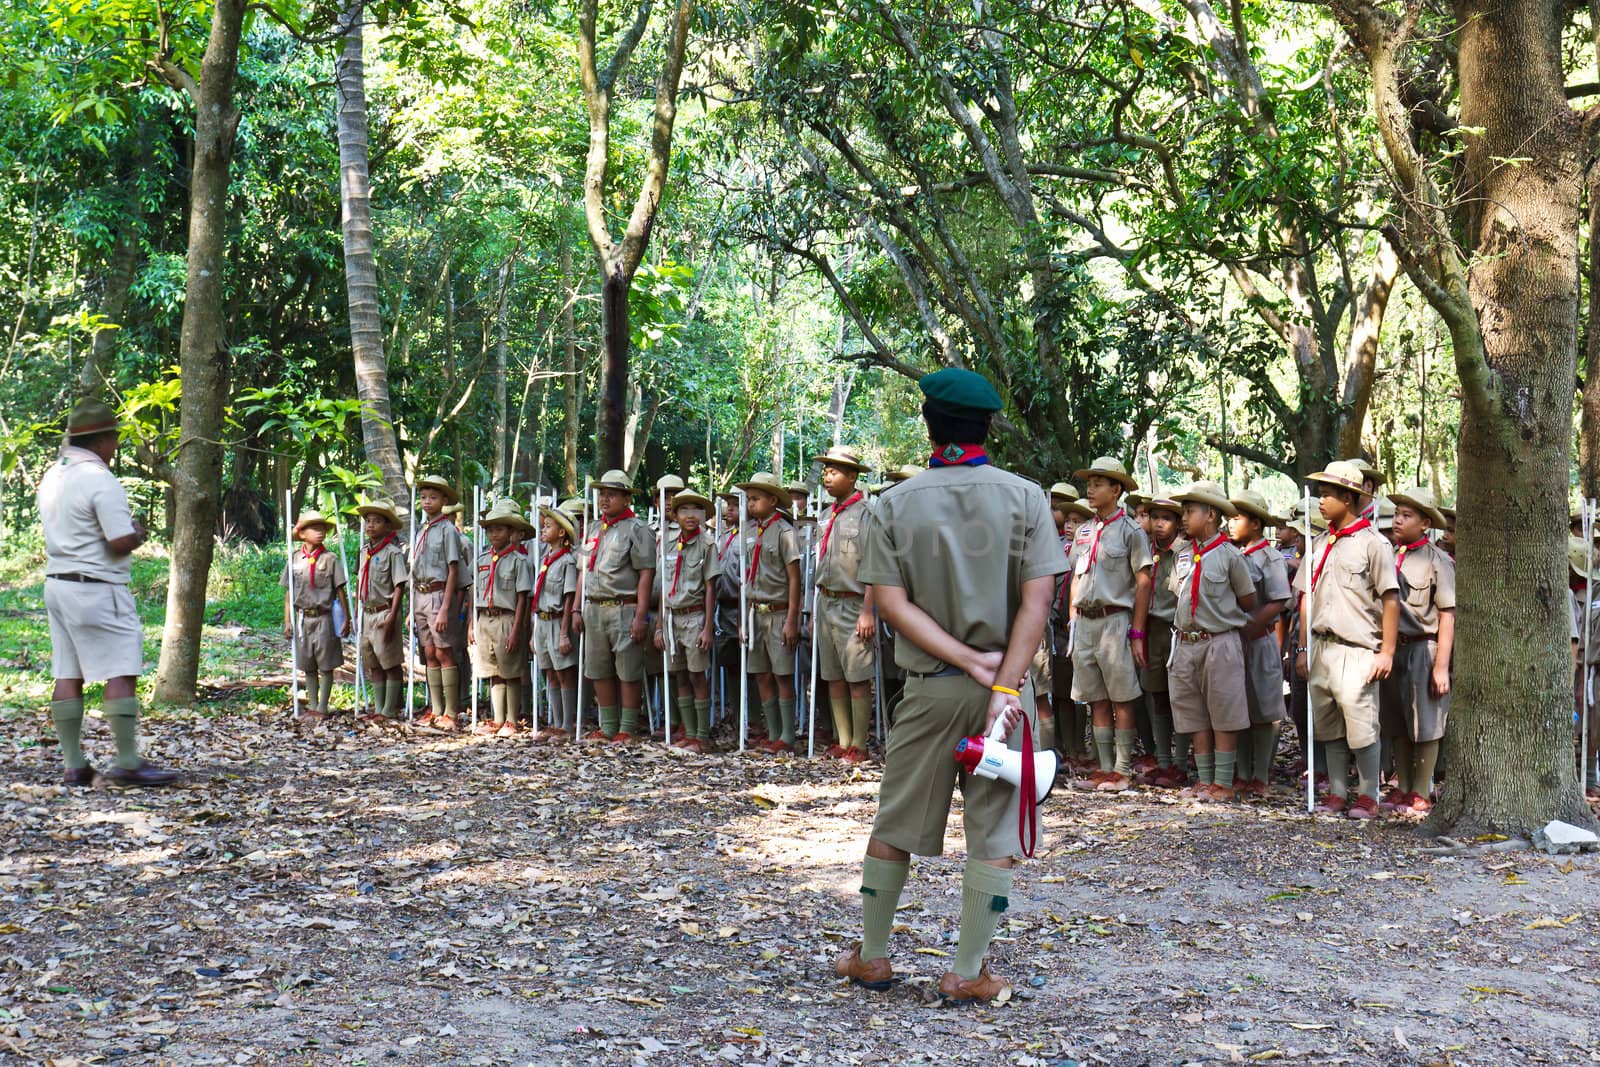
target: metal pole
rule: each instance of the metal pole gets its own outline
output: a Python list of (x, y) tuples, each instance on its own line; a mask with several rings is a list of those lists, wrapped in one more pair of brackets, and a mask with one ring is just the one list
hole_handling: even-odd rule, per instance
[(748, 615), (748, 577), (745, 561), (745, 534), (748, 521), (747, 497), (743, 489), (736, 489), (739, 508), (739, 523), (737, 537), (739, 548), (738, 560), (740, 584), (739, 632), (740, 646), (740, 688), (738, 753), (745, 751), (748, 728), (748, 710), (749, 685), (748, 656), (752, 632), (751, 620)]
[(881, 635), (884, 622), (880, 619), (874, 629), (874, 689), (875, 717), (877, 734), (880, 744), (886, 745), (886, 736), (884, 724), (885, 714), (883, 690), (882, 644)]
[(410, 596), (406, 616), (406, 648), (405, 653), (406, 675), (406, 720), (409, 725), (414, 718), (414, 699), (415, 677), (414, 664), (415, 642), (414, 626), (415, 604), (415, 564), (416, 492), (412, 487), (409, 491), (408, 506), (408, 542), (411, 559), (411, 577), (408, 582)]
[(1580, 778), (1580, 788), (1586, 797), (1590, 772), (1588, 712), (1591, 704), (1590, 687), (1590, 665), (1592, 649), (1591, 633), (1592, 629), (1594, 550), (1593, 541), (1595, 500), (1587, 499), (1583, 502), (1581, 527), (1586, 547), (1586, 567), (1582, 643), (1583, 651), (1580, 676), (1581, 698), (1581, 752), (1582, 772)]
[[(577, 607), (581, 621), (587, 596), (586, 567), (584, 558), (586, 542), (590, 526), (592, 492), (590, 476), (585, 475), (582, 528), (579, 534), (578, 556), (579, 572), (579, 594)], [(584, 674), (585, 654), (588, 629), (586, 624), (581, 627), (578, 650), (578, 692), (576, 718), (572, 742), (576, 743), (581, 740), (586, 687)]]
[[(535, 601), (530, 605), (529, 616), (530, 625), (528, 642), (531, 665), (528, 674), (531, 687), (532, 731), (537, 734), (540, 727), (540, 695), (546, 684), (543, 672), (539, 667), (536, 655), (532, 650), (533, 632), (538, 622), (538, 607)], [(541, 529), (540, 509), (543, 505), (542, 490), (535, 489), (530, 518), (534, 523), (536, 532)], [(536, 575), (542, 570), (547, 549), (540, 535), (536, 534), (536, 553), (534, 570)]]
[(1315, 741), (1314, 712), (1309, 695), (1314, 639), (1312, 610), (1313, 596), (1312, 580), (1315, 575), (1312, 547), (1311, 494), (1307, 486), (1304, 498), (1304, 526), (1303, 535), (1306, 547), (1306, 555), (1302, 560), (1302, 566), (1310, 562), (1313, 568), (1307, 584), (1302, 606), (1306, 639), (1307, 675), (1306, 720), (1307, 780), (1306, 795), (1307, 813), (1315, 810)]
[[(356, 657), (356, 667), (352, 684), (357, 708), (361, 708), (361, 676), (359, 658), (359, 633), (357, 619), (350, 619), (350, 623), (357, 624), (352, 628), (357, 630)], [(337, 541), (341, 568), (346, 575), (348, 599), (348, 578), (350, 573), (347, 560), (344, 532), (341, 528)], [(352, 611), (360, 610), (357, 606)], [(353, 603), (355, 598), (349, 598)]]
[(666, 489), (660, 488), (659, 493), (658, 579), (660, 584), (664, 645), (662, 656), (662, 702), (664, 743), (670, 746), (673, 696), (672, 680), (670, 666), (673, 637), (672, 615), (668, 602), (668, 590), (666, 572), (666, 546), (668, 517), (666, 502)]
[[(472, 578), (467, 605), (469, 627), (475, 623), (477, 588), (477, 562), (480, 551), (479, 519), (481, 515), (482, 487), (474, 485), (472, 495), (473, 506), (472, 519), (472, 559), (467, 565)], [(468, 649), (471, 692), (470, 711), (471, 724), (475, 731), (478, 718), (479, 683), (477, 663), (478, 659), (473, 649)]]
[[(712, 727), (716, 725), (719, 702), (719, 682), (721, 671), (718, 659), (718, 623), (720, 616), (720, 604), (714, 595), (711, 623), (713, 640), (711, 649), (709, 679), (711, 691), (711, 704), (708, 727)], [(717, 550), (720, 546), (722, 519), (720, 498), (713, 495), (711, 516), (713, 551)]]
[(293, 711), (297, 719), (300, 715), (298, 641), (300, 634), (300, 611), (295, 603), (294, 584), (294, 555), (293, 540), (292, 489), (285, 489), (285, 526), (286, 534), (288, 590), (291, 637), (291, 657), (292, 669), (291, 682)]

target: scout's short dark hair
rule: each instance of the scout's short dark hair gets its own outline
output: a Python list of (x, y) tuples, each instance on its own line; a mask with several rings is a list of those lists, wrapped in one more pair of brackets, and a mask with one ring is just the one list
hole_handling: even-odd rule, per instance
[(991, 426), (991, 415), (967, 409), (953, 409), (926, 399), (921, 410), (932, 442), (939, 445), (956, 444), (985, 444)]
[(1354, 511), (1359, 511), (1361, 494), (1353, 490), (1324, 484), (1324, 490), (1325, 494), (1336, 496), (1344, 500), (1348, 507)]

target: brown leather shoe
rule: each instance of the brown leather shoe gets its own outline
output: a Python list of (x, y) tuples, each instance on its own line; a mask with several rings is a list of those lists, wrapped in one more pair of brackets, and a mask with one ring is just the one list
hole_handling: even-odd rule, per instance
[(92, 766), (87, 765), (80, 768), (64, 768), (63, 784), (69, 787), (76, 786), (89, 787), (93, 785), (96, 772)]
[(861, 943), (858, 941), (835, 958), (835, 971), (841, 977), (848, 978), (852, 983), (877, 992), (887, 991), (894, 983), (892, 966), (887, 958), (865, 961), (860, 958)]
[(447, 714), (440, 716), (436, 716), (431, 724), (433, 728), (448, 733), (456, 732), (458, 725), (456, 719)]
[(328, 718), (327, 714), (316, 709), (306, 708), (301, 711), (298, 716), (299, 721), (307, 723), (313, 723), (320, 722)]
[(147, 762), (141, 762), (137, 768), (129, 769), (114, 767), (105, 773), (104, 777), (108, 784), (120, 787), (160, 787), (174, 785), (180, 777), (177, 771), (159, 767)]
[(947, 1007), (992, 1001), (1010, 987), (1008, 983), (991, 975), (985, 962), (978, 977), (966, 980), (954, 971), (947, 971), (940, 980), (938, 990)]

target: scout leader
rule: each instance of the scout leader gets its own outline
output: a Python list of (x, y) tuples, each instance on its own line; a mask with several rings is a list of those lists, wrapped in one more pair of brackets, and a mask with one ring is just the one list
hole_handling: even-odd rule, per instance
[(1249, 728), (1244, 650), (1241, 635), (1256, 607), (1254, 586), (1243, 556), (1220, 528), (1224, 518), (1231, 518), (1237, 511), (1218, 483), (1201, 480), (1171, 499), (1183, 505), (1183, 522), (1189, 541), (1178, 554), (1171, 583), (1176, 595), (1172, 658), (1168, 674), (1175, 729), (1190, 736), (1199, 778), (1192, 792), (1203, 799), (1234, 800), (1237, 735)]
[(818, 675), (826, 684), (837, 742), (828, 754), (849, 763), (860, 763), (866, 758), (873, 707), (872, 689), (877, 621), (872, 592), (859, 578), (864, 531), (870, 507), (857, 485), (860, 474), (871, 470), (856, 449), (836, 445), (812, 460), (822, 464), (822, 487), (832, 499), (821, 514), (815, 575), (818, 604), (812, 639), (817, 642)]
[(1176, 745), (1168, 666), (1172, 654), (1174, 617), (1177, 611), (1177, 597), (1173, 577), (1179, 550), (1193, 550), (1190, 542), (1182, 536), (1182, 504), (1156, 491), (1146, 506), (1151, 529), (1152, 591), (1147, 623), (1147, 663), (1138, 678), (1148, 704), (1155, 745), (1156, 768), (1145, 775), (1147, 784), (1163, 787), (1175, 787), (1186, 783), (1190, 740), (1188, 734), (1178, 734)]
[(462, 554), (459, 533), (451, 517), (442, 513), (445, 506), (459, 503), (456, 491), (442, 478), (431, 476), (418, 479), (416, 494), (425, 519), (413, 545), (411, 557), (413, 629), (424, 652), (430, 709), (418, 721), (418, 726), (430, 726), (447, 731), (455, 731), (461, 706), (460, 672), (454, 650), (458, 630), (460, 606), (458, 598), (467, 566)]
[(562, 509), (540, 506), (540, 538), (546, 547), (535, 582), (532, 600), (535, 617), (530, 644), (549, 694), (549, 725), (536, 734), (536, 740), (567, 740), (575, 733), (578, 696), (576, 630), (573, 626), (578, 582), (577, 561), (572, 549), (577, 539), (577, 526), (572, 516)]
[(774, 754), (793, 753), (795, 721), (794, 650), (799, 641), (802, 551), (795, 528), (780, 512), (791, 503), (788, 492), (771, 473), (758, 472), (749, 481), (736, 486), (746, 494), (747, 525), (744, 534), (745, 581), (750, 614), (741, 627), (740, 636), (749, 643), (747, 666), (756, 683), (766, 723), (767, 739), (760, 747)]
[(576, 621), (579, 633), (587, 634), (583, 672), (594, 684), (600, 727), (588, 737), (623, 744), (633, 742), (639, 727), (648, 627), (649, 598), (656, 567), (656, 547), (650, 527), (636, 516), (630, 505), (635, 489), (623, 470), (610, 470), (596, 484), (600, 515), (584, 546), (584, 557), (580, 562), (580, 615)]
[[(716, 547), (704, 525), (713, 505), (709, 499), (685, 487), (676, 493), (670, 515), (675, 534), (666, 547), (662, 612), (657, 617), (653, 640), (657, 649), (666, 652), (672, 676), (663, 693), (675, 693), (683, 735), (674, 746), (701, 753), (709, 746), (711, 695), (709, 672), (713, 637), (717, 579), (721, 572)], [(666, 716), (670, 732), (670, 710)]]
[(1284, 525), (1286, 521), (1274, 515), (1263, 495), (1247, 489), (1231, 499), (1237, 513), (1230, 519), (1230, 536), (1243, 555), (1255, 590), (1256, 605), (1243, 631), (1250, 724), (1248, 742), (1239, 744), (1236, 770), (1242, 792), (1248, 796), (1264, 796), (1268, 788), (1273, 757), (1276, 751), (1279, 725), (1287, 716), (1283, 695), (1283, 658), (1277, 635), (1279, 618), (1292, 593), (1283, 556), (1264, 536), (1267, 527)]
[[(1294, 583), (1301, 600), (1301, 636), (1297, 650), (1297, 673), (1307, 678), (1309, 706), (1316, 738), (1325, 744), (1330, 791), (1316, 810), (1331, 813), (1345, 812), (1352, 819), (1371, 819), (1377, 815), (1380, 758), (1378, 684), (1391, 673), (1398, 632), (1399, 608), (1395, 554), (1390, 544), (1359, 515), (1367, 499), (1359, 466), (1337, 461), (1307, 479), (1318, 488), (1320, 511), (1330, 531), (1314, 538)], [(1348, 762), (1353, 751), (1359, 780), (1357, 801), (1348, 803)]]
[(1383, 736), (1392, 743), (1397, 783), (1381, 805), (1392, 810), (1424, 815), (1431, 810), (1434, 773), (1448, 717), (1456, 606), (1454, 561), (1430, 540), (1430, 531), (1443, 528), (1444, 518), (1435, 505), (1431, 491), (1421, 486), (1390, 496), (1395, 506), (1394, 524), (1399, 590), (1398, 646), (1393, 671), (1380, 685), (1380, 717)]
[[(860, 578), (874, 589), (878, 610), (898, 632), (897, 653), (908, 675), (887, 748), (877, 811), (863, 864), (861, 894), (864, 936), (835, 960), (836, 973), (872, 990), (888, 989), (895, 976), (886, 949), (912, 855), (940, 856), (959, 768), (951, 756), (958, 742), (1004, 720), (1014, 751), (1033, 739), (1035, 716), (1031, 691), (1024, 682), (1047, 623), (1055, 581), (1068, 567), (1053, 528), (1045, 495), (1037, 484), (991, 466), (983, 446), (1000, 399), (989, 382), (969, 371), (950, 368), (922, 377), (923, 415), (934, 450), (930, 469), (884, 492), (868, 520)], [(1019, 788), (973, 774), (962, 782), (967, 857), (962, 883), (959, 935), (954, 959), (937, 988), (947, 1003), (991, 1001), (1009, 989), (1005, 981), (990, 974), (984, 955), (1009, 904), (1016, 859), (1033, 854), (1040, 836), (1037, 821), (1024, 822)]]
[(1133, 748), (1138, 735), (1134, 705), (1142, 696), (1137, 675), (1148, 664), (1146, 631), (1153, 561), (1147, 536), (1119, 503), (1122, 492), (1138, 489), (1120, 461), (1103, 456), (1073, 475), (1085, 483), (1085, 498), (1096, 517), (1078, 530), (1070, 601), (1073, 632), (1073, 698), (1090, 704), (1100, 769), (1088, 780), (1095, 788), (1110, 791), (1126, 788), (1131, 783)]
[[(294, 538), (302, 543), (286, 563), (279, 583), (285, 588), (284, 613), (284, 635), (295, 642), (296, 660), (305, 677), (308, 704), (300, 713), (301, 720), (314, 721), (326, 718), (336, 669), (343, 665), (342, 638), (349, 636), (351, 615), (345, 593), (346, 577), (340, 559), (325, 548), (325, 538), (336, 526), (317, 511), (306, 512), (298, 519), (294, 528)], [(344, 613), (342, 629), (335, 631), (332, 614), (336, 600)]]
[(375, 711), (362, 717), (369, 722), (396, 719), (404, 685), (401, 679), (404, 633), (401, 602), (409, 576), (406, 555), (398, 539), (399, 516), (392, 502), (380, 498), (357, 506), (366, 540), (362, 547), (356, 597), (362, 612), (357, 645), (357, 668), (365, 668), (372, 689)]
[(523, 626), (529, 597), (534, 587), (533, 565), (520, 541), (520, 534), (532, 529), (514, 501), (498, 500), (479, 521), (489, 541), (476, 558), (472, 616), (469, 620), (468, 643), (475, 647), (479, 675), (489, 680), (492, 719), (476, 725), (475, 733), (510, 737), (519, 731), (522, 679), (526, 671), (528, 650)]

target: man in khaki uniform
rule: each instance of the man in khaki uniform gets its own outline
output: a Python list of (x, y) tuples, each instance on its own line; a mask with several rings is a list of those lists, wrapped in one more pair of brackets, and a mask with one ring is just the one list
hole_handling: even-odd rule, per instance
[(418, 721), (418, 726), (431, 726), (447, 731), (455, 731), (461, 706), (460, 670), (455, 656), (463, 573), (468, 571), (468, 563), (462, 557), (460, 536), (451, 517), (443, 513), (445, 507), (459, 503), (456, 491), (442, 478), (427, 475), (416, 482), (416, 495), (425, 517), (412, 547), (411, 560), (413, 630), (424, 652), (430, 708)]
[[(279, 583), (285, 590), (284, 634), (295, 644), (295, 661), (305, 676), (308, 703), (299, 715), (302, 720), (314, 721), (327, 718), (335, 671), (344, 664), (342, 638), (349, 635), (351, 617), (345, 595), (347, 579), (341, 558), (325, 548), (325, 537), (336, 529), (333, 523), (317, 511), (304, 513), (295, 523), (294, 536), (303, 546), (287, 560)], [(345, 622), (342, 631), (335, 632), (332, 615), (336, 601), (343, 610)]]
[(536, 740), (566, 740), (575, 732), (578, 691), (576, 673), (577, 662), (576, 633), (573, 626), (578, 578), (578, 570), (572, 548), (577, 542), (577, 525), (573, 517), (562, 509), (542, 506), (539, 510), (545, 553), (536, 578), (532, 601), (536, 616), (531, 643), (537, 667), (544, 675), (549, 693), (549, 725), (536, 736)]
[(742, 535), (749, 614), (741, 630), (741, 639), (748, 641), (747, 666), (756, 683), (766, 722), (767, 739), (760, 747), (775, 754), (793, 752), (795, 715), (794, 651), (799, 639), (802, 586), (799, 564), (803, 556), (795, 528), (781, 513), (791, 502), (787, 491), (770, 472), (758, 472), (749, 481), (736, 486), (746, 494), (747, 527)]
[(356, 598), (363, 608), (357, 647), (358, 670), (364, 665), (372, 688), (375, 708), (368, 721), (396, 718), (404, 685), (401, 678), (404, 634), (402, 599), (409, 575), (405, 552), (396, 533), (401, 522), (392, 501), (379, 499), (357, 506), (366, 540), (362, 548)]
[(86, 400), (69, 413), (65, 441), (58, 459), (41, 478), (37, 500), (46, 549), (44, 600), (51, 632), (53, 688), (51, 714), (63, 759), (65, 785), (92, 785), (96, 775), (81, 749), (84, 681), (105, 680), (102, 713), (115, 739), (116, 759), (105, 780), (117, 786), (165, 786), (176, 782), (178, 773), (144, 762), (139, 755), (135, 685), (142, 668), (143, 635), (136, 606), (128, 588), (131, 572), (130, 554), (146, 540), (145, 528), (132, 517), (125, 491), (109, 466), (118, 448), (118, 419), (109, 406)]
[(592, 530), (587, 531), (580, 566), (580, 616), (574, 620), (586, 636), (584, 675), (594, 683), (600, 726), (589, 738), (624, 744), (634, 741), (639, 727), (651, 586), (656, 572), (656, 545), (650, 528), (629, 506), (635, 489), (623, 470), (610, 470), (597, 483), (600, 515)]
[(865, 523), (871, 508), (857, 485), (860, 474), (871, 470), (854, 448), (835, 446), (812, 460), (822, 463), (823, 488), (833, 500), (822, 513), (817, 538), (816, 582), (818, 606), (813, 638), (817, 643), (818, 675), (826, 684), (837, 742), (830, 754), (852, 764), (865, 760), (873, 709), (871, 685), (874, 674), (874, 636), (877, 624), (872, 592), (859, 578)]
[[(860, 578), (874, 589), (878, 610), (898, 631), (897, 654), (907, 673), (906, 687), (888, 743), (879, 801), (862, 875), (863, 939), (835, 961), (837, 973), (869, 988), (885, 989), (894, 979), (886, 947), (912, 855), (940, 856), (958, 770), (952, 755), (962, 737), (984, 734), (1002, 716), (1010, 727), (1009, 746), (1020, 750), (1025, 732), (1014, 727), (1037, 722), (1027, 672), (1048, 620), (1055, 580), (1067, 567), (1041, 487), (990, 465), (983, 444), (1001, 400), (986, 380), (968, 370), (946, 369), (921, 378), (924, 417), (933, 446), (932, 468), (884, 492), (868, 521)], [(983, 958), (1009, 900), (1016, 857), (1033, 854), (1039, 828), (1024, 825), (1018, 789), (974, 774), (963, 781), (963, 821), (968, 849), (956, 956), (937, 988), (947, 1002), (990, 1001), (1009, 987), (990, 974)]]
[(1147, 535), (1119, 503), (1122, 493), (1138, 487), (1119, 460), (1102, 456), (1073, 476), (1085, 482), (1087, 501), (1096, 517), (1079, 528), (1070, 599), (1073, 634), (1073, 698), (1092, 705), (1094, 737), (1101, 769), (1088, 780), (1096, 789), (1114, 792), (1131, 784), (1133, 748), (1138, 735), (1134, 705), (1142, 696), (1137, 675), (1148, 663), (1146, 630), (1153, 560)]
[[(1376, 817), (1380, 758), (1378, 684), (1391, 673), (1398, 632), (1398, 584), (1394, 552), (1390, 544), (1359, 515), (1367, 499), (1360, 467), (1338, 460), (1307, 480), (1318, 486), (1319, 507), (1330, 531), (1315, 537), (1296, 576), (1295, 588), (1301, 597), (1301, 637), (1297, 652), (1296, 672), (1306, 677), (1315, 737), (1325, 745), (1331, 792), (1318, 807), (1319, 812), (1344, 813), (1356, 820)], [(1353, 751), (1358, 768), (1359, 796), (1353, 804), (1348, 804), (1348, 761)]]
[(666, 653), (673, 680), (666, 692), (674, 692), (683, 734), (675, 746), (702, 753), (709, 744), (710, 714), (710, 660), (717, 581), (722, 571), (715, 546), (704, 524), (713, 506), (711, 501), (686, 487), (676, 494), (671, 515), (675, 535), (666, 547), (665, 568), (662, 578), (664, 610), (657, 618), (654, 637), (657, 649)]
[(497, 501), (479, 521), (488, 540), (476, 559), (473, 593), (473, 614), (469, 621), (468, 642), (475, 647), (479, 675), (488, 679), (492, 720), (478, 723), (476, 733), (510, 737), (519, 732), (522, 680), (527, 670), (527, 639), (523, 626), (528, 600), (534, 589), (534, 566), (521, 542), (521, 535), (532, 529), (517, 505), (510, 500)]

